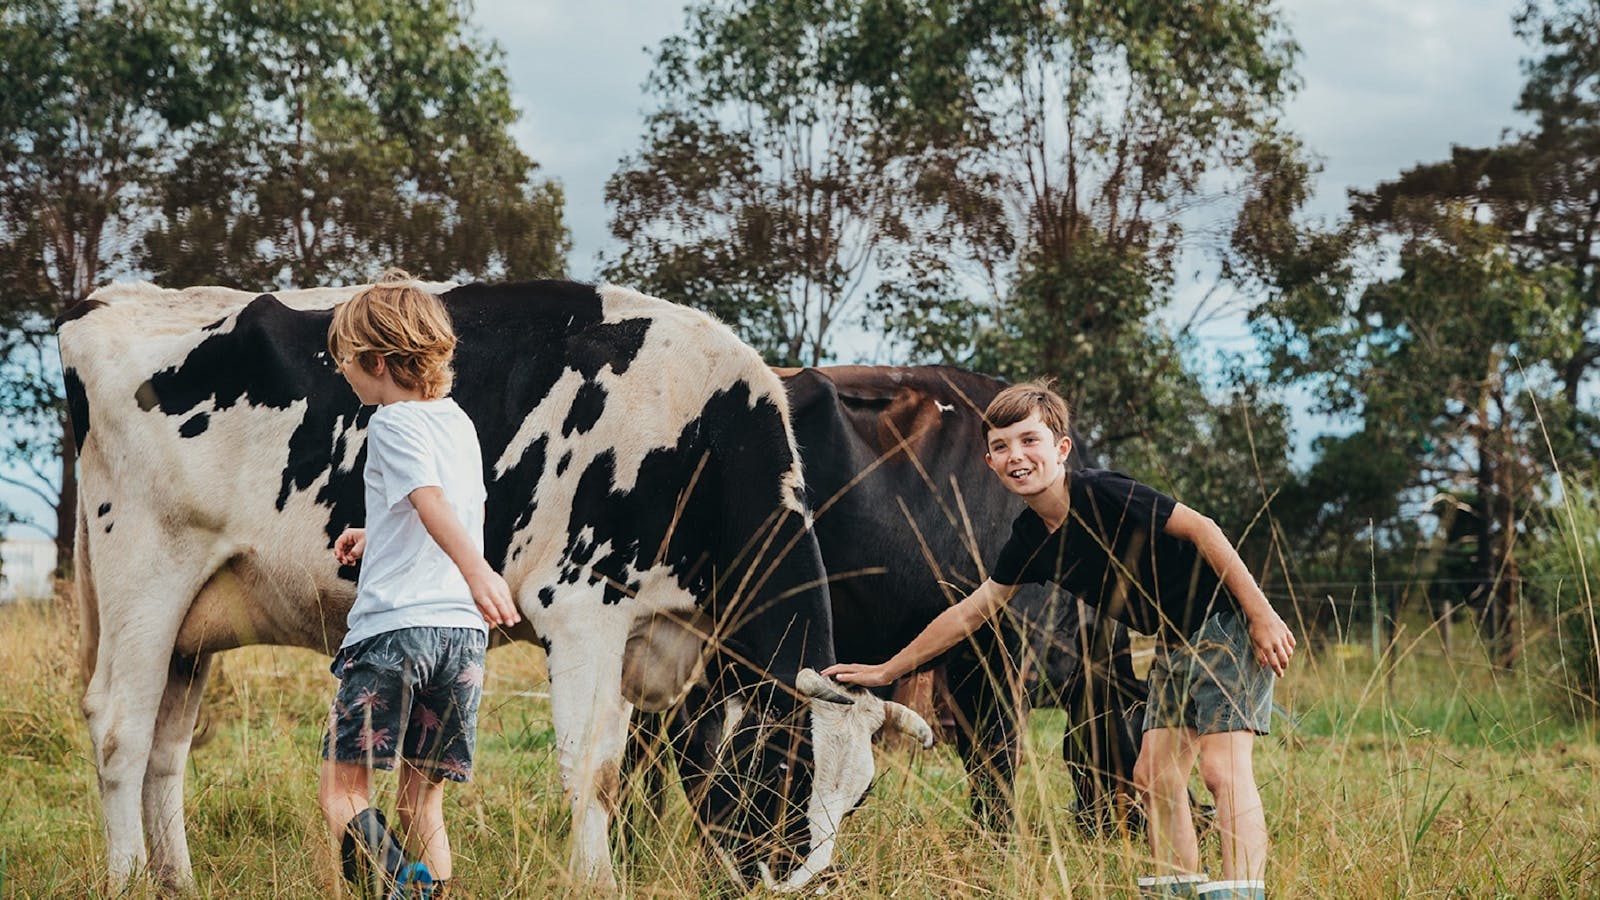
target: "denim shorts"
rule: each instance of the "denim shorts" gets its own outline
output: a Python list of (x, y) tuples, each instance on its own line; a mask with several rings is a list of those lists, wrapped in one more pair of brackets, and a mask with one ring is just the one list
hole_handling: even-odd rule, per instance
[(1239, 614), (1230, 610), (1213, 614), (1185, 641), (1159, 645), (1148, 677), (1148, 699), (1142, 729), (1189, 727), (1201, 735), (1234, 731), (1250, 731), (1264, 736), (1269, 730), (1275, 674), (1257, 661), (1245, 622)]
[(329, 669), (341, 682), (330, 709), (329, 726), (323, 742), (323, 758), (391, 770), (400, 758), (425, 773), (457, 782), (470, 780), (488, 635), (473, 628), (413, 627), (382, 633), (339, 650)]

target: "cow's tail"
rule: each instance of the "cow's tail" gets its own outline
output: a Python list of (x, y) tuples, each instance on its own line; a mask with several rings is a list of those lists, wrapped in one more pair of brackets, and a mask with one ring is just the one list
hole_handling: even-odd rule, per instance
[(76, 518), (74, 541), (74, 557), (73, 590), (79, 613), (79, 659), (82, 682), (85, 690), (94, 674), (98, 651), (100, 629), (98, 599), (94, 584), (91, 555), (88, 537), (88, 516), (80, 493)]

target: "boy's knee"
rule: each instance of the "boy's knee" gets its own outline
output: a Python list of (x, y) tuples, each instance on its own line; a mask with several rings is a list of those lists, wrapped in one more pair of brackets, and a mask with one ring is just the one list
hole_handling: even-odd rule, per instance
[(1142, 796), (1147, 796), (1151, 793), (1152, 781), (1152, 768), (1148, 754), (1140, 754), (1136, 762), (1132, 775), (1132, 780), (1135, 790)]
[(1175, 765), (1160, 765), (1144, 763), (1135, 767), (1134, 781), (1136, 788), (1144, 798), (1169, 798), (1187, 791), (1187, 773), (1182, 771)]
[(1215, 796), (1232, 791), (1237, 787), (1253, 782), (1253, 775), (1248, 758), (1241, 760), (1229, 753), (1213, 758), (1202, 758), (1200, 765), (1201, 777), (1208, 790)]

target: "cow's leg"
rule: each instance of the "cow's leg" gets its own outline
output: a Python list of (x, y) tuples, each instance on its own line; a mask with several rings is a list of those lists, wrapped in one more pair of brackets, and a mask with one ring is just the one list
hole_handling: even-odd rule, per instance
[(144, 824), (149, 838), (152, 872), (167, 888), (186, 892), (194, 889), (194, 883), (183, 815), (184, 770), (211, 662), (210, 653), (192, 657), (175, 654), (172, 658), (159, 708), (149, 761), (144, 780), (143, 803)]
[[(108, 878), (114, 892), (147, 863), (145, 827), (166, 837), (164, 853), (175, 847), (169, 836), (183, 830), (181, 796), (160, 807), (172, 812), (161, 821), (144, 820), (146, 779), (156, 738), (158, 717), (163, 714), (173, 670), (173, 653), (182, 618), (213, 565), (200, 564), (192, 568), (155, 565), (156, 560), (206, 559), (209, 542), (151, 534), (141, 541), (131, 541), (112, 556), (96, 556), (93, 588), (99, 626), (94, 668), (83, 703), (98, 772), (105, 830)], [(187, 884), (192, 878), (185, 852), (178, 870), (163, 871), (162, 875)], [(192, 732), (193, 715), (167, 727)], [(174, 695), (171, 708), (181, 710), (191, 699)], [(182, 760), (171, 768), (181, 778)], [(169, 854), (162, 862), (175, 862)]]
[(1018, 723), (1023, 707), (1014, 667), (995, 664), (1005, 656), (991, 643), (951, 660), (947, 668), (950, 697), (956, 720), (956, 745), (970, 779), (969, 800), (974, 819), (983, 827), (1002, 832), (1009, 831), (1011, 825), (1013, 782), (1019, 739)]
[[(118, 890), (134, 872), (144, 867), (147, 861), (142, 813), (145, 782), (158, 719), (166, 689), (176, 628), (151, 627), (150, 623), (118, 622), (104, 615), (96, 670), (85, 697), (84, 706), (98, 770), (104, 818), (108, 874), (113, 891)], [(166, 828), (182, 831), (181, 802), (175, 822), (167, 823)], [(186, 871), (177, 874), (183, 881), (193, 877)]]
[(632, 616), (617, 606), (603, 606), (595, 594), (592, 608), (578, 623), (563, 617), (549, 617), (556, 621), (534, 623), (548, 643), (552, 717), (558, 743), (560, 774), (572, 811), (571, 872), (581, 879), (607, 886), (616, 886), (608, 845), (609, 820), (616, 813), (620, 784), (620, 767), (631, 709), (621, 693), (623, 651)]
[[(667, 778), (668, 745), (666, 713), (636, 711), (631, 720), (622, 766), (621, 793), (618, 803), (620, 812), (615, 830), (620, 834), (630, 834), (638, 840), (659, 833), (658, 825), (665, 815)], [(642, 842), (636, 841), (629, 846), (630, 851), (643, 846)]]

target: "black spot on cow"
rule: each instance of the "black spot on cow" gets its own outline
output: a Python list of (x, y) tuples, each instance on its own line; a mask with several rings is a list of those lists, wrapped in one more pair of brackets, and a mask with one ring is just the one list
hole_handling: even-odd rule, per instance
[(326, 344), (326, 332), (332, 316), (331, 311), (292, 311), (272, 295), (260, 295), (238, 312), (234, 329), (206, 337), (188, 353), (183, 362), (154, 374), (149, 381), (156, 402), (165, 415), (181, 415), (206, 402), (215, 410), (228, 409), (243, 401), (253, 406), (284, 409), (327, 387), (328, 368), (316, 362), (315, 353)]
[(109, 513), (112, 508), (112, 504), (108, 502), (101, 503), (97, 510), (97, 517), (103, 517)]
[(74, 368), (69, 367), (62, 373), (73, 438), (77, 447), (82, 448), (89, 432), (90, 424), (88, 399), (84, 384)]
[(593, 381), (585, 381), (578, 389), (561, 430), (563, 437), (570, 437), (574, 432), (582, 434), (591, 430), (604, 412), (607, 393), (601, 385)]
[(110, 534), (114, 525), (114, 522), (108, 522), (104, 529), (104, 533)]
[(179, 363), (156, 373), (135, 392), (140, 407), (173, 416), (190, 416), (179, 431), (189, 438), (204, 431), (211, 413), (241, 405), (282, 411), (302, 402), (306, 408), (291, 436), (275, 508), (283, 510), (293, 492), (306, 490), (327, 476), (315, 499), (331, 511), (325, 529), (328, 547), (343, 529), (364, 519), (362, 476), (364, 449), (358, 453), (351, 470), (339, 470), (352, 429), (363, 429), (371, 410), (363, 409), (341, 376), (322, 359), (331, 310), (292, 310), (272, 295), (260, 295), (234, 315), (234, 328), (224, 331), (212, 329)]
[(616, 375), (624, 374), (642, 346), (650, 325), (650, 320), (641, 318), (596, 325), (581, 336), (581, 340), (569, 342), (566, 355), (567, 365), (583, 374), (591, 382), (603, 367), (609, 366)]
[(57, 330), (63, 325), (82, 317), (97, 309), (107, 305), (104, 301), (86, 298), (74, 304), (54, 320), (54, 326)]
[[(651, 324), (647, 318), (605, 323), (601, 299), (593, 286), (559, 281), (496, 285), (471, 284), (453, 290), (442, 296), (462, 344), (456, 358), (456, 383), (464, 388), (455, 398), (476, 425), (488, 474), (561, 377), (575, 369), (591, 384), (602, 368), (621, 375), (633, 364)], [(540, 500), (536, 492), (549, 464), (549, 436), (562, 422), (549, 421), (510, 466), (492, 478), (484, 523), (486, 556), (493, 566), (503, 567), (513, 535), (529, 524)], [(566, 433), (591, 429), (605, 398), (598, 385), (587, 391), (583, 403), (597, 409), (564, 415)]]
[(538, 592), (537, 596), (542, 607), (547, 608), (553, 604), (555, 597), (555, 593), (553, 587), (549, 586), (543, 586)]
[(562, 456), (558, 462), (555, 471), (557, 476), (563, 475), (569, 467), (573, 457), (572, 451), (568, 449)]
[[(665, 564), (682, 588), (702, 598), (710, 593), (716, 566), (710, 565), (705, 537), (724, 527), (718, 515), (726, 502), (770, 513), (783, 505), (773, 477), (750, 481), (774, 489), (767, 497), (745, 492), (736, 497), (724, 496), (723, 458), (751, 456), (755, 465), (788, 467), (791, 458), (777, 407), (765, 397), (755, 403), (754, 417), (766, 419), (770, 428), (743, 428), (736, 437), (720, 433), (724, 422), (748, 422), (752, 416), (751, 390), (741, 381), (709, 398), (700, 411), (686, 421), (675, 444), (650, 450), (640, 462), (638, 475), (629, 491), (617, 490), (617, 455), (612, 449), (598, 454), (579, 476), (568, 526), (569, 564), (590, 569), (589, 583), (605, 580), (604, 603), (616, 603), (639, 586), (628, 574)], [(725, 444), (714, 452), (713, 442)]]

